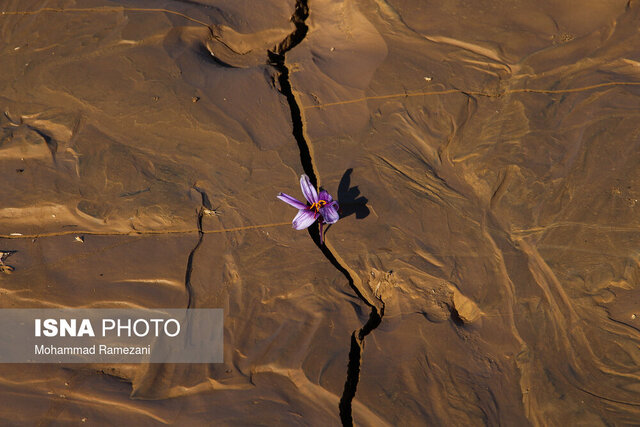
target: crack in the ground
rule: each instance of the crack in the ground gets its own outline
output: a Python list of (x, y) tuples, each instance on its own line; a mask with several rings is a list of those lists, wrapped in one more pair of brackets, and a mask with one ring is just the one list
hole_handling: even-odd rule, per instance
[(309, 177), (312, 184), (317, 188), (317, 179), (313, 162), (310, 148), (305, 138), (301, 111), (292, 89), (289, 70), (285, 62), (285, 56), (287, 52), (299, 44), (305, 37), (308, 31), (308, 27), (305, 22), (309, 15), (308, 0), (297, 0), (294, 13), (291, 18), (296, 29), (290, 34), (272, 50), (268, 51), (269, 63), (279, 72), (278, 82), (280, 86), (280, 91), (285, 97), (288, 103), (290, 109), (293, 128), (293, 135), (298, 145), (302, 165), (305, 172)]
[(205, 234), (202, 227), (202, 223), (205, 210), (213, 210), (209, 199), (205, 191), (196, 186), (192, 187), (200, 194), (202, 199), (201, 206), (198, 212), (197, 221), (197, 226), (199, 238), (196, 244), (189, 254), (185, 275), (185, 288), (188, 298), (187, 308), (193, 308), (194, 298), (191, 282), (191, 277), (193, 269), (193, 260), (197, 250), (201, 245)]
[(360, 368), (364, 346), (364, 339), (371, 331), (377, 328), (380, 324), (384, 315), (384, 303), (379, 313), (375, 306), (371, 306), (371, 312), (368, 320), (365, 325), (351, 336), (351, 342), (347, 372), (347, 378), (345, 382), (343, 394), (340, 400), (339, 406), (341, 422), (345, 426), (353, 426), (352, 407), (352, 401), (355, 396), (360, 376)]
[[(309, 16), (308, 0), (297, 0), (294, 13), (291, 19), (296, 29), (271, 51), (268, 52), (269, 62), (279, 73), (278, 81), (280, 86), (280, 91), (286, 98), (290, 109), (293, 128), (292, 132), (298, 146), (303, 170), (308, 176), (313, 186), (317, 188), (317, 175), (315, 171), (311, 149), (304, 135), (304, 127), (301, 111), (292, 89), (289, 70), (285, 62), (285, 54), (299, 44), (307, 36), (308, 28), (305, 21)], [(355, 284), (354, 280), (347, 266), (340, 262), (328, 246), (320, 242), (318, 224), (315, 223), (307, 230), (316, 245), (331, 264), (344, 275), (353, 291), (371, 310), (368, 321), (358, 330), (353, 332), (351, 339), (347, 375), (342, 396), (339, 403), (339, 413), (341, 421), (344, 426), (353, 426), (352, 403), (360, 377), (360, 368), (365, 338), (368, 334), (379, 326), (384, 315), (384, 302), (380, 300), (382, 305), (380, 310), (364, 296)]]

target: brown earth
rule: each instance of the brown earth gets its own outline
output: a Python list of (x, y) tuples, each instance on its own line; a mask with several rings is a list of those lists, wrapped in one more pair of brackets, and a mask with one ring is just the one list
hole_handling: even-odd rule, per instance
[[(640, 416), (640, 293), (639, 289), (640, 231), (640, 4), (634, 1), (493, 1), (419, 0), (199, 1), (6, 1), (0, 2), (0, 174), (0, 251), (12, 251), (0, 276), (0, 307), (220, 307), (225, 309), (225, 363), (207, 365), (0, 365), (0, 421), (12, 425), (104, 424), (253, 425), (396, 425), (619, 425), (636, 423)], [(303, 172), (340, 199), (343, 218), (326, 232), (326, 247), (318, 246), (317, 235), (290, 229), (295, 210), (274, 198), (280, 190), (302, 199), (297, 181)]]

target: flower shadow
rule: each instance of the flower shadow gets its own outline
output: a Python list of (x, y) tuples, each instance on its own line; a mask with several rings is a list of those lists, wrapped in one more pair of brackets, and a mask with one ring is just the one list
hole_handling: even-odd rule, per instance
[(370, 211), (367, 205), (368, 199), (360, 195), (360, 191), (358, 186), (351, 187), (351, 176), (353, 169), (349, 167), (344, 173), (339, 184), (338, 191), (338, 201), (340, 208), (341, 219), (342, 218), (355, 214), (357, 219), (361, 219), (365, 218), (369, 215)]
[[(339, 184), (337, 196), (339, 207), (340, 218), (344, 218), (351, 215), (355, 214), (357, 219), (362, 219), (367, 217), (371, 210), (366, 206), (368, 199), (360, 195), (360, 191), (357, 186), (351, 187), (351, 176), (353, 169), (349, 167), (344, 173)], [(333, 259), (333, 255), (328, 250), (320, 241), (319, 232), (319, 225), (315, 221), (308, 229), (310, 236), (316, 244), (329, 259)], [(324, 233), (327, 234), (334, 224), (325, 225)]]

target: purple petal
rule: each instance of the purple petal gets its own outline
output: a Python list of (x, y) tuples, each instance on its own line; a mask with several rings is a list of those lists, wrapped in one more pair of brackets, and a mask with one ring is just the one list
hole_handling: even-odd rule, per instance
[(323, 200), (327, 202), (329, 202), (333, 201), (333, 199), (332, 197), (327, 191), (323, 190), (321, 191), (320, 192), (318, 198), (319, 200)]
[(298, 209), (306, 209), (307, 206), (293, 197), (288, 195), (284, 193), (279, 193), (277, 197), (277, 198), (294, 207)]
[(320, 209), (320, 213), (326, 223), (331, 224), (335, 223), (339, 220), (338, 203), (334, 201), (321, 208)]
[(293, 220), (292, 223), (294, 229), (299, 230), (308, 228), (317, 219), (313, 211), (307, 209), (303, 210), (301, 209)]
[(300, 181), (301, 189), (306, 199), (312, 204), (318, 202), (318, 196), (316, 190), (310, 182), (309, 177), (305, 174), (303, 174)]

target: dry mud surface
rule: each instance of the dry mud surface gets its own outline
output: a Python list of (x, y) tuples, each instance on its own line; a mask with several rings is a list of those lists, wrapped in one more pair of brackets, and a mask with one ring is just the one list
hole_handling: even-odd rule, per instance
[[(444, 425), (620, 425), (640, 420), (640, 294), (638, 289), (640, 246), (640, 2), (615, 0), (513, 1), (397, 0), (219, 1), (4, 1), (0, 2), (0, 242), (2, 251), (17, 251), (4, 261), (15, 271), (0, 275), (0, 307), (222, 307), (225, 311), (225, 363), (208, 365), (0, 365), (0, 418), (3, 424), (238, 425)], [(301, 198), (297, 179), (305, 172), (341, 200), (343, 218), (326, 232), (327, 246), (321, 250), (308, 233), (290, 229), (294, 210), (274, 197), (280, 190)]]

